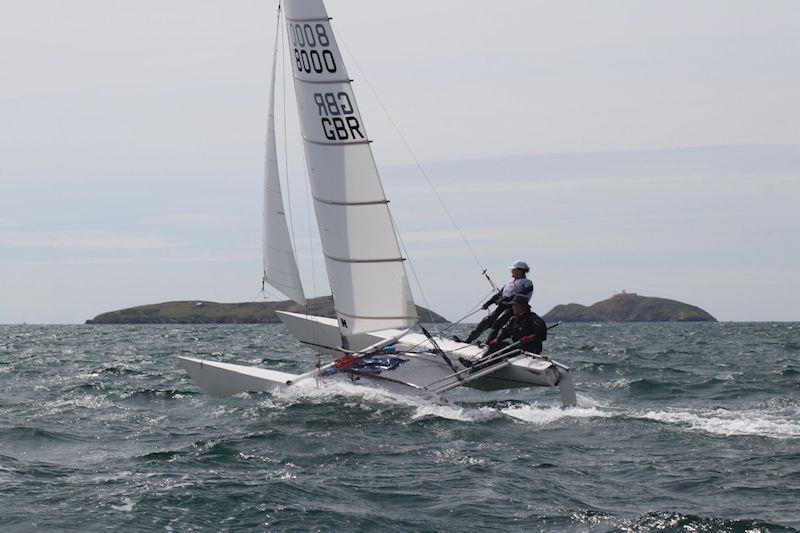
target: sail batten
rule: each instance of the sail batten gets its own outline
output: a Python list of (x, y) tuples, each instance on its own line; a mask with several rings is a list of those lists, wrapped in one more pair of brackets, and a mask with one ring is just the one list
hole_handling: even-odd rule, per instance
[(378, 263), (401, 262), (406, 260), (402, 257), (390, 258), (371, 258), (367, 259), (347, 258), (342, 258), (330, 256), (326, 254), (325, 257), (333, 261), (344, 263)]
[(331, 146), (332, 145), (350, 145), (369, 144), (372, 142), (371, 140), (349, 141), (327, 142), (308, 138), (304, 137), (304, 141), (310, 143), (314, 144)]
[(333, 205), (346, 206), (359, 206), (388, 204), (390, 202), (387, 200), (362, 201), (358, 202), (346, 202), (325, 200), (325, 199), (314, 197), (315, 201), (325, 204)]
[(342, 334), (347, 335), (391, 328), (408, 328), (416, 322), (417, 316), (402, 256), (386, 198), (371, 151), (370, 143), (343, 60), (322, 0), (287, 0), (285, 4), (288, 41), (306, 160), (325, 262)]
[(349, 78), (342, 78), (344, 79), (322, 80), (310, 80), (298, 79), (298, 82), (309, 84), (316, 84), (339, 83), (351, 83), (353, 80)]
[(401, 316), (388, 316), (384, 317), (378, 316), (364, 316), (352, 315), (344, 312), (337, 308), (334, 310), (339, 314), (343, 316), (355, 319), (362, 319), (385, 320), (415, 320), (419, 318), (417, 315)]
[(262, 249), (263, 253), (264, 277), (269, 284), (299, 304), (305, 305), (306, 301), (288, 228), (281, 191), (277, 153), (274, 112), (275, 104), (275, 86), (277, 59), (278, 34), (276, 30), (276, 36), (270, 82), (270, 93), (268, 105), (264, 188), (263, 237)]

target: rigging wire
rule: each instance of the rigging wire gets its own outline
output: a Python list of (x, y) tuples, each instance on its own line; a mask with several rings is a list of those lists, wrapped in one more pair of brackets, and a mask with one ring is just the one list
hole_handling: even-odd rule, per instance
[(433, 326), (437, 336), (440, 336), (440, 334), (437, 321), (433, 317), (433, 312), (423, 289), (412, 260), (407, 248), (395, 221), (394, 217), (389, 210), (389, 216), (396, 235), (400, 244), (403, 253), (407, 259), (413, 277), (421, 295), (426, 309), (428, 312), (431, 323)]
[[(442, 337), (445, 333), (462, 322), (468, 318), (481, 310), (480, 308), (485, 300), (486, 296), (485, 296), (476, 304), (463, 316), (456, 321), (451, 323), (440, 332), (436, 333), (438, 337)], [(411, 351), (425, 343), (428, 340), (426, 339), (408, 348), (406, 351)]]
[[(438, 326), (436, 322), (433, 318), (431, 307), (427, 299), (425, 291), (423, 289), (412, 260), (407, 248), (404, 242), (394, 217), (391, 210), (387, 210), (389, 215), (390, 220), (403, 254), (407, 260), (416, 285), (422, 298), (437, 335), (439, 335)], [(342, 42), (358, 70), (362, 75), (370, 89), (377, 99), (377, 95), (360, 66), (357, 62), (352, 52), (342, 38), (337, 34), (337, 40)], [(388, 112), (379, 99), (378, 100), (387, 116), (389, 116)], [(331, 20), (331, 27), (333, 31), (333, 24)], [(406, 149), (410, 150), (406, 142)]]
[(341, 41), (370, 90), (402, 142), (418, 169), (425, 179), (451, 223), (456, 230), (478, 266), (481, 269), (482, 273), (486, 271), (482, 263), (447, 207), (424, 168), (416, 156), (409, 143), (396, 123), (376, 91), (345, 41), (338, 35), (337, 40)]
[[(379, 96), (377, 92), (344, 39), (337, 35), (337, 39), (342, 43), (360, 74), (400, 139), (411, 158), (422, 175), (445, 213), (462, 240), (481, 272), (481, 275), (486, 277), (496, 291), (494, 284), (487, 274), (487, 270), (479, 258), (444, 202), (441, 196), (434, 186), (430, 178), (397, 124)], [(426, 307), (431, 313), (430, 317), (437, 335), (441, 336), (443, 332), (440, 332), (437, 323), (433, 320), (431, 308), (407, 248), (403, 240), (394, 218), (390, 212), (391, 221), (403, 251), (408, 260), (409, 267)], [(458, 324), (473, 313), (473, 311), (455, 323)], [(449, 330), (451, 326), (442, 331)]]

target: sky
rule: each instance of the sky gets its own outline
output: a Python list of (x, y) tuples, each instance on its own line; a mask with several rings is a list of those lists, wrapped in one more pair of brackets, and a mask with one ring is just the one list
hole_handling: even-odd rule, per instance
[[(491, 290), (479, 272), (485, 267), (500, 284), (512, 262), (522, 258), (533, 265), (534, 308), (542, 314), (558, 303), (593, 303), (621, 290), (681, 300), (704, 308), (720, 320), (799, 320), (800, 148), (800, 3), (789, 1), (564, 2), (407, 0), (399, 3), (329, 0), (327, 4), (414, 275), (415, 299), (452, 319), (460, 318)], [(78, 323), (108, 310), (171, 300), (253, 301), (261, 299), (260, 202), (269, 71), (275, 27), (275, 1), (222, 1), (0, 0), (0, 263), (0, 323)], [(304, 286), (311, 296), (329, 293), (309, 205), (291, 81), (278, 88), (279, 140), (288, 170), (285, 200), (289, 202)], [(422, 168), (459, 227), (456, 231), (415, 160)], [(458, 234), (465, 234), (476, 259)]]

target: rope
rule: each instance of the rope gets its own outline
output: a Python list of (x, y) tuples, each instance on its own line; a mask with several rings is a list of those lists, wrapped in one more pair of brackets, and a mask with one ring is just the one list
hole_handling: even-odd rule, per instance
[[(472, 307), (468, 313), (455, 322), (450, 323), (450, 325), (440, 331), (442, 332), (437, 332), (437, 336), (442, 337), (447, 331), (451, 330), (454, 326), (458, 325), (466, 319), (478, 312), (481, 311), (482, 304), (486, 297), (484, 296), (479, 302)], [(411, 351), (425, 343), (427, 341), (422, 341), (406, 349), (404, 352), (411, 352)]]
[[(360, 74), (400, 139), (411, 158), (422, 175), (453, 226), (459, 235), (481, 272), (481, 276), (486, 276), (495, 291), (497, 289), (486, 273), (487, 271), (444, 202), (436, 188), (408, 142), (381, 99), (344, 39), (337, 35), (337, 39), (342, 43)], [(433, 319), (431, 308), (418, 276), (412, 260), (394, 219), (390, 212), (393, 227), (397, 236), (404, 254), (408, 260), (409, 267), (415, 283), (426, 307), (430, 313), (430, 318), (437, 336), (442, 336), (442, 334), (474, 313), (472, 311), (440, 332), (437, 324)]]

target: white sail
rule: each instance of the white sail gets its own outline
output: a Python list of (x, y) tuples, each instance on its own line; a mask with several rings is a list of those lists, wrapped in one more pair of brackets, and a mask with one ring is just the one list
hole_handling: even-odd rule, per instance
[(277, 28), (270, 84), (270, 92), (268, 108), (266, 149), (266, 162), (264, 186), (263, 235), (263, 260), (265, 280), (282, 293), (301, 305), (305, 306), (306, 302), (289, 233), (281, 191), (276, 145), (274, 112), (275, 102), (275, 80), (277, 57), (278, 33)]
[(418, 319), (389, 209), (349, 79), (322, 0), (286, 0), (285, 5), (290, 58), (294, 77), (306, 158), (324, 255), (341, 331), (345, 335), (391, 328), (404, 328), (413, 325)]

